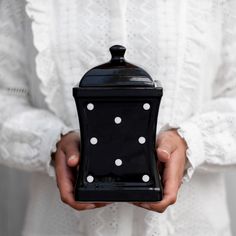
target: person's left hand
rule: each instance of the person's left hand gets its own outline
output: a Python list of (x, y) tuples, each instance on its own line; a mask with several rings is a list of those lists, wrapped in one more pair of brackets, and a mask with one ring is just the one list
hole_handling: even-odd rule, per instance
[(185, 141), (179, 135), (176, 130), (170, 130), (161, 133), (157, 139), (157, 150), (156, 148), (158, 159), (158, 164), (159, 168), (164, 168), (161, 170), (161, 174), (163, 186), (163, 191), (164, 195), (162, 201), (158, 202), (150, 203), (134, 203), (134, 204), (143, 208), (161, 213), (165, 211), (167, 207), (175, 203), (177, 199), (177, 196), (180, 185), (181, 185), (185, 167), (186, 157), (186, 152), (187, 146)]

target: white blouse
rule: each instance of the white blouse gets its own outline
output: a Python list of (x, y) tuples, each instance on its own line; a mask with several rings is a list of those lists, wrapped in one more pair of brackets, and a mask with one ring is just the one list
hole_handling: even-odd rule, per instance
[[(73, 236), (77, 235), (84, 236), (164, 236), (168, 235), (183, 236), (231, 236), (226, 202), (224, 178), (222, 170), (227, 167), (236, 165), (236, 10), (236, 1), (230, 0), (90, 0), (0, 0), (0, 163), (33, 172), (29, 206), (23, 235), (28, 236)], [(121, 44), (127, 47), (127, 59), (131, 62), (145, 68), (154, 79), (160, 80), (164, 88), (164, 94), (160, 109), (157, 133), (161, 129), (177, 128), (179, 133), (186, 141), (188, 145), (187, 155), (188, 159), (184, 183), (180, 188), (177, 203), (170, 207), (162, 214), (142, 209), (127, 203), (114, 203), (104, 208), (79, 212), (62, 203), (55, 182), (53, 165), (50, 161), (50, 155), (61, 135), (78, 128), (78, 120), (72, 94), (72, 88), (88, 69), (109, 60), (109, 47), (114, 44)]]

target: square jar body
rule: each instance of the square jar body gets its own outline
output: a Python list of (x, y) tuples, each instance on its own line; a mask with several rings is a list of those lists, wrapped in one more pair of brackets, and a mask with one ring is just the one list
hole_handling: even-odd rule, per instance
[(80, 149), (81, 155), (80, 165), (77, 174), (75, 189), (75, 200), (83, 202), (153, 202), (162, 200), (162, 189), (161, 182), (157, 166), (157, 159), (155, 147), (156, 137), (156, 127), (159, 107), (163, 91), (158, 88), (87, 88), (74, 87), (73, 92), (79, 117), (81, 137)]

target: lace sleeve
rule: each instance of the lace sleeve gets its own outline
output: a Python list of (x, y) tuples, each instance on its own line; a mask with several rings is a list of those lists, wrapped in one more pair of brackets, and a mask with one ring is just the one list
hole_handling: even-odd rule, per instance
[(48, 172), (50, 175), (54, 175), (54, 171), (50, 163), (52, 150), (60, 136), (68, 131), (68, 128), (55, 116), (51, 112), (33, 107), (30, 103), (29, 96), (29, 89), (27, 81), (27, 60), (25, 42), (24, 38), (27, 37), (25, 29), (26, 25), (26, 18), (24, 1), (18, 0), (2, 0), (0, 3), (0, 163), (13, 167), (27, 170)]
[(180, 135), (186, 140), (188, 145), (187, 156), (189, 161), (187, 171), (186, 180), (190, 179), (196, 168), (200, 168), (209, 171), (219, 170), (219, 168), (236, 165), (236, 85), (236, 5), (235, 1), (230, 1), (230, 0), (223, 3), (224, 12), (222, 30), (223, 30), (222, 47), (222, 63), (217, 77), (214, 83), (214, 97), (210, 102), (204, 105), (204, 108), (200, 114), (193, 117), (189, 120), (183, 123), (178, 130)]

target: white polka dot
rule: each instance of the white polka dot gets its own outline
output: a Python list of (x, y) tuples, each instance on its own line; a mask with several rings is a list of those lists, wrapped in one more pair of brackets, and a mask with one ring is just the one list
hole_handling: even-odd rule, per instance
[(115, 117), (114, 121), (115, 121), (116, 124), (120, 124), (122, 121), (121, 117)]
[(115, 162), (116, 167), (117, 166), (121, 166), (122, 164), (122, 160), (120, 159), (116, 159)]
[(144, 111), (145, 110), (149, 110), (150, 108), (150, 104), (149, 103), (145, 103), (143, 106)]
[(143, 175), (142, 179), (144, 183), (145, 182), (147, 182), (151, 179), (150, 178), (148, 175)]
[(90, 175), (88, 176), (87, 177), (87, 182), (92, 183), (94, 181), (94, 177)]
[(138, 141), (139, 141), (140, 144), (144, 144), (146, 141), (145, 137), (139, 137)]
[(92, 145), (96, 145), (98, 141), (97, 138), (94, 137), (90, 139), (90, 142)]
[(91, 111), (92, 110), (94, 109), (94, 104), (90, 103), (88, 104), (87, 105), (87, 109)]

